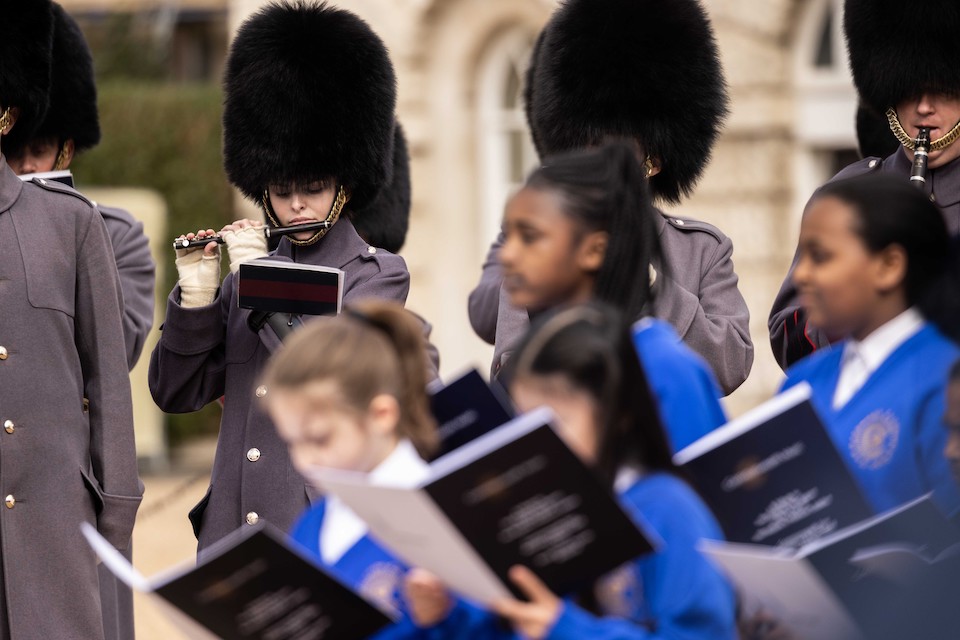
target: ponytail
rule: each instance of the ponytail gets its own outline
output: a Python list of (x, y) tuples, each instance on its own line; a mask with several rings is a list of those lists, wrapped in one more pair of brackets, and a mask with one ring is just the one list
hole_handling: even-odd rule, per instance
[(593, 294), (595, 299), (613, 305), (631, 320), (653, 313), (653, 294), (649, 275), (652, 262), (657, 262), (661, 269), (659, 237), (656, 221), (657, 211), (652, 205), (648, 182), (638, 159), (636, 147), (623, 142), (613, 142), (602, 147), (548, 158), (544, 165), (532, 173), (527, 182), (528, 188), (557, 191), (563, 199), (565, 214), (572, 218), (588, 232), (603, 231), (609, 235), (603, 262), (596, 275)]
[(428, 358), (422, 329), (413, 316), (396, 303), (370, 300), (347, 306), (341, 316), (319, 319), (294, 333), (269, 363), (263, 381), (270, 388), (294, 389), (315, 381), (326, 380), (336, 382), (346, 403), (358, 411), (365, 410), (376, 395), (388, 394), (397, 399), (400, 415), (397, 430), (399, 436), (409, 438), (422, 457), (429, 459), (438, 446), (438, 434), (426, 391)]

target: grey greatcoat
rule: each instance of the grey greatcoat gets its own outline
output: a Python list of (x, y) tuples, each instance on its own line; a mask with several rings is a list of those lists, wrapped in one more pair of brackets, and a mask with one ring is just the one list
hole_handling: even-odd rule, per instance
[(130, 391), (121, 321), (119, 283), (102, 218), (90, 202), (68, 187), (49, 181), (21, 182), (0, 155), (0, 426), (0, 563), (0, 633), (7, 631), (14, 640), (41, 638), (95, 640), (103, 637), (95, 556), (78, 532), (81, 521), (93, 523), (120, 550), (128, 546), (141, 494), (136, 465)]
[[(829, 339), (823, 332), (808, 324), (799, 302), (797, 290), (792, 281), (793, 270), (797, 259), (797, 254), (773, 304), (768, 320), (771, 348), (780, 366), (785, 369), (802, 357), (830, 343)], [(960, 158), (941, 167), (929, 170), (924, 188), (930, 199), (940, 207), (949, 231), (953, 236), (960, 235)], [(843, 169), (832, 181), (880, 171), (908, 180), (912, 169), (912, 163), (901, 147), (896, 152), (884, 159), (868, 157)]]
[(144, 232), (142, 223), (137, 220), (127, 211), (94, 203), (100, 212), (108, 232), (119, 276), (123, 301), (123, 314), (122, 318), (128, 366), (131, 370), (139, 359), (148, 334), (153, 325), (155, 290), (155, 267), (150, 251), (149, 241)]
[[(732, 261), (732, 242), (717, 228), (703, 222), (661, 214), (658, 218), (659, 237), (666, 266), (665, 274), (658, 274), (656, 289), (656, 316), (670, 322), (687, 345), (708, 361), (726, 395), (737, 388), (748, 376), (753, 360), (753, 347), (749, 332), (749, 311), (737, 286), (738, 280)], [(504, 238), (501, 234), (491, 247), (484, 265), (481, 280), (469, 296), (469, 315), (473, 328), (481, 338), (495, 345), (492, 373), (497, 372), (529, 325), (526, 311), (510, 305), (506, 292), (500, 289), (504, 274), (497, 257)]]
[[(160, 341), (152, 353), (149, 374), (150, 391), (161, 410), (174, 413), (195, 411), (224, 395), (224, 407), (210, 488), (201, 502), (189, 514), (202, 550), (237, 528), (264, 519), (287, 531), (316, 495), (292, 465), (286, 447), (258, 400), (270, 391), (257, 383), (268, 357), (281, 343), (268, 324), (255, 335), (246, 323), (251, 311), (238, 308), (235, 274), (227, 275), (213, 304), (197, 308), (182, 308), (178, 286), (170, 295)], [(343, 304), (371, 297), (404, 302), (409, 291), (409, 274), (402, 258), (364, 243), (347, 217), (341, 217), (324, 238), (310, 247), (296, 247), (283, 237), (275, 255), (295, 261), (338, 268), (345, 271)]]

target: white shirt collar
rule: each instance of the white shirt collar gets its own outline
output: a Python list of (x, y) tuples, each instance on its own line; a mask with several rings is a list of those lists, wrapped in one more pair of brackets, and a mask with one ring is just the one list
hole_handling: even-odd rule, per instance
[(850, 340), (845, 347), (844, 358), (849, 354), (845, 350), (853, 351), (862, 359), (868, 373), (873, 373), (896, 349), (919, 331), (925, 325), (922, 315), (912, 306), (871, 333), (861, 341)]
[[(321, 558), (326, 565), (333, 565), (368, 532), (366, 523), (347, 506), (335, 496), (329, 494), (326, 498), (324, 515), (319, 535), (319, 545)], [(385, 486), (411, 487), (416, 485), (429, 474), (429, 465), (420, 457), (412, 443), (405, 439), (400, 441), (391, 453), (367, 475), (370, 483)]]

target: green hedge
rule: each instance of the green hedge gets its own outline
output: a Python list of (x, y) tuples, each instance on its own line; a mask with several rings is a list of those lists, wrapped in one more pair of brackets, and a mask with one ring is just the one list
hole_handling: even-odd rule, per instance
[[(223, 172), (220, 150), (221, 93), (218, 87), (163, 84), (135, 84), (123, 82), (107, 82), (98, 87), (100, 121), (103, 134), (100, 145), (78, 157), (71, 167), (81, 190), (86, 186), (128, 186), (155, 189), (165, 198), (168, 209), (168, 230), (171, 238), (178, 233), (203, 227), (219, 228), (232, 220), (232, 192)], [(172, 445), (197, 433), (216, 433), (220, 413), (218, 407), (213, 405), (195, 414), (168, 416), (168, 434)], [(172, 258), (167, 264), (166, 272), (158, 275), (157, 286), (164, 292), (169, 292), (177, 279)]]

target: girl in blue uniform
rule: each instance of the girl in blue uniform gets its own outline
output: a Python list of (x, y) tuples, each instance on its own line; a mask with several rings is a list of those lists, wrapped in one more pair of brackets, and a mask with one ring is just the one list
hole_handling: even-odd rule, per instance
[(656, 274), (652, 265), (661, 264), (656, 220), (643, 170), (636, 158), (637, 149), (621, 142), (600, 148), (556, 157), (532, 173), (524, 186), (507, 204), (503, 224), (505, 242), (499, 254), (505, 274), (503, 284), (514, 306), (528, 309), (532, 318), (547, 309), (584, 302), (593, 298), (614, 305), (631, 320), (642, 319), (634, 326), (634, 343), (648, 374), (673, 450), (679, 450), (727, 421), (718, 400), (720, 390), (706, 362), (683, 344), (669, 323), (653, 318)]
[[(514, 633), (533, 639), (687, 639), (720, 640), (736, 637), (733, 594), (726, 580), (695, 548), (701, 538), (721, 539), (720, 527), (698, 496), (678, 475), (649, 393), (637, 392), (647, 387), (643, 370), (632, 349), (631, 338), (618, 313), (607, 307), (587, 304), (538, 320), (515, 354), (509, 387), (519, 409), (527, 410), (546, 404), (556, 413), (558, 430), (571, 449), (617, 491), (626, 510), (636, 513), (664, 540), (661, 548), (606, 575), (582, 593), (562, 598), (554, 594), (527, 567), (513, 567), (511, 577), (528, 601), (506, 600), (494, 604), (493, 612), (482, 611), (462, 601), (452, 601), (437, 579), (417, 569), (405, 583), (412, 617), (424, 629), (424, 638), (487, 638), (512, 637)], [(506, 627), (493, 613), (510, 623)]]
[[(268, 366), (263, 385), (270, 389), (266, 405), (298, 471), (305, 472), (315, 466), (368, 473), (379, 482), (412, 483), (426, 475), (427, 465), (423, 458), (433, 452), (437, 442), (436, 425), (430, 413), (426, 387), (427, 354), (420, 324), (397, 304), (373, 300), (349, 306), (339, 317), (319, 319), (294, 333)], [(307, 510), (293, 528), (291, 536), (319, 562), (358, 592), (389, 610), (402, 611), (398, 588), (407, 569), (368, 536), (365, 523), (335, 497), (327, 497)], [(376, 636), (395, 638), (414, 628), (404, 619)]]
[(874, 508), (880, 512), (932, 491), (936, 502), (947, 515), (958, 516), (960, 494), (944, 455), (947, 434), (943, 427), (945, 387), (951, 365), (960, 355), (959, 347), (944, 334), (958, 334), (956, 306), (960, 290), (946, 226), (937, 207), (907, 181), (881, 174), (833, 182), (820, 189), (811, 201), (802, 221), (798, 259), (793, 277), (810, 323), (842, 342), (808, 357), (788, 370), (784, 389), (806, 380), (812, 387), (814, 400), (837, 447)]

